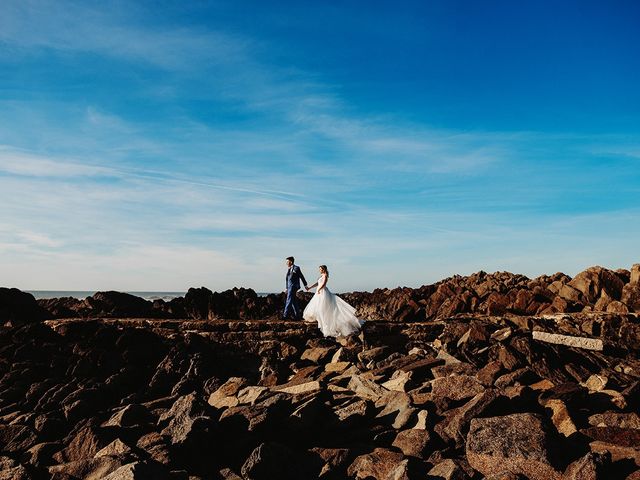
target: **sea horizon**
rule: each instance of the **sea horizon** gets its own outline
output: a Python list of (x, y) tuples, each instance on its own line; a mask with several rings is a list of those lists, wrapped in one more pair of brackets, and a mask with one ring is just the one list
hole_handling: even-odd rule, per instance
[[(83, 299), (92, 296), (100, 290), (87, 290), (83, 291), (69, 290), (24, 290), (24, 291), (33, 295), (36, 300), (67, 297), (71, 297), (79, 299)], [(152, 301), (160, 299), (165, 301), (169, 301), (178, 297), (184, 297), (186, 291), (179, 292), (161, 291), (121, 291), (121, 292), (137, 296), (147, 300)], [(257, 296), (266, 296), (274, 292), (257, 292)]]

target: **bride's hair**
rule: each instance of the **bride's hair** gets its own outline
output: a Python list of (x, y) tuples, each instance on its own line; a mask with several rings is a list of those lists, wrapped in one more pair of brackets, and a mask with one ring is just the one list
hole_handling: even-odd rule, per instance
[(320, 269), (322, 273), (326, 274), (328, 277), (329, 275), (328, 269), (326, 265), (320, 265), (319, 268)]

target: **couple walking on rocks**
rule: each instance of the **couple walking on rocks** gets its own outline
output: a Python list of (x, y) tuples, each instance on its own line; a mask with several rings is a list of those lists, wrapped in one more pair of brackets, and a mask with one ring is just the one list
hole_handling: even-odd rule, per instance
[[(293, 257), (287, 257), (286, 292), (287, 296), (282, 319), (292, 318), (298, 320), (303, 319), (308, 322), (317, 322), (319, 328), (325, 337), (347, 336), (358, 331), (363, 323), (355, 315), (355, 308), (330, 291), (327, 286), (329, 275), (327, 265), (319, 265), (320, 276), (314, 285), (309, 286), (299, 266), (295, 265)], [(301, 281), (307, 291), (316, 288), (315, 294), (301, 314), (297, 300), (297, 292), (300, 288)]]

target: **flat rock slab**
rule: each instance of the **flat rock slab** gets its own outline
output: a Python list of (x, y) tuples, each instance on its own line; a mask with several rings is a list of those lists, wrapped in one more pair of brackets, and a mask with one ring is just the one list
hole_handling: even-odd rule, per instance
[(580, 337), (550, 333), (538, 331), (533, 331), (532, 334), (534, 340), (578, 348), (591, 350), (602, 351), (604, 347), (602, 339), (597, 339), (585, 337)]
[(472, 467), (486, 476), (506, 472), (524, 475), (531, 480), (557, 480), (561, 479), (561, 473), (551, 464), (550, 453), (553, 448), (550, 444), (546, 428), (538, 414), (524, 413), (490, 418), (478, 418), (471, 420), (466, 446), (467, 460)]

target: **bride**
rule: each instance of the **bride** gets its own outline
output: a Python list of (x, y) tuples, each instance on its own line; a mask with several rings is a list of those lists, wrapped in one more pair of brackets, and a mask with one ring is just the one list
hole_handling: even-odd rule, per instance
[(307, 291), (317, 286), (317, 291), (309, 303), (304, 310), (303, 315), (304, 320), (308, 322), (317, 322), (318, 326), (325, 337), (347, 336), (358, 331), (363, 323), (355, 315), (355, 308), (330, 291), (326, 286), (328, 281), (329, 273), (326, 265), (321, 265), (319, 268), (321, 275), (317, 282), (311, 286), (307, 287)]

